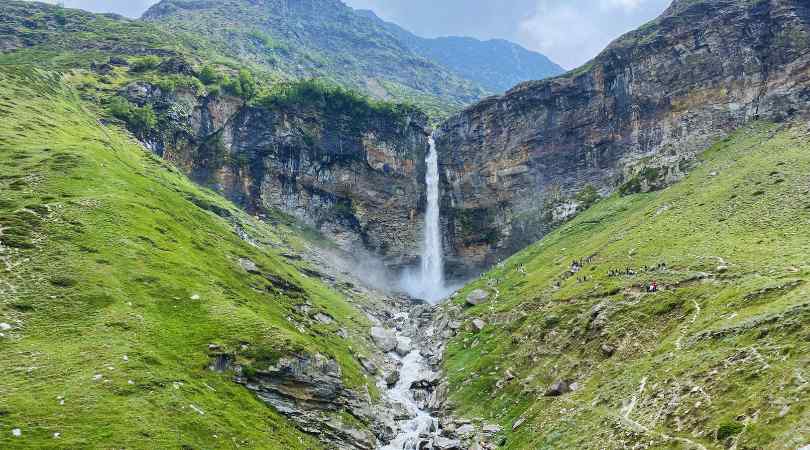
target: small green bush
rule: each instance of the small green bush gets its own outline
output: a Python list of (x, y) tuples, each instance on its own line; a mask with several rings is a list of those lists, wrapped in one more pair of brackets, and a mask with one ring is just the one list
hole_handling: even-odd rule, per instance
[(726, 422), (721, 425), (718, 429), (717, 434), (717, 438), (719, 441), (723, 441), (730, 437), (734, 436), (742, 432), (744, 428), (744, 425), (738, 422)]
[(597, 189), (593, 185), (588, 184), (578, 192), (575, 198), (579, 204), (578, 209), (581, 211), (587, 210), (601, 199), (601, 197)]
[(198, 76), (199, 80), (206, 85), (213, 85), (218, 84), (223, 81), (223, 76), (218, 72), (211, 66), (207, 64), (200, 72)]
[(247, 100), (253, 99), (256, 95), (258, 90), (257, 84), (251, 72), (243, 69), (239, 73), (238, 77), (232, 79), (228, 77), (223, 78), (222, 89), (232, 95), (243, 98)]
[(133, 131), (142, 135), (153, 129), (157, 126), (157, 117), (151, 105), (147, 105), (140, 107), (134, 105), (122, 97), (117, 96), (112, 98), (108, 106), (111, 114), (115, 117), (127, 123), (128, 127)]
[(134, 62), (131, 67), (132, 71), (139, 73), (155, 70), (159, 65), (161, 61), (158, 57), (154, 56), (147, 56)]

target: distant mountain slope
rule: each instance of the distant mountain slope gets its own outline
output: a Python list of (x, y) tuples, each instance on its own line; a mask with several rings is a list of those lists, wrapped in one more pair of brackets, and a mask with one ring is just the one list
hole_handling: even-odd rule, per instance
[(149, 9), (142, 18), (174, 33), (180, 32), (193, 37), (204, 46), (213, 45), (219, 52), (266, 69), (280, 78), (299, 78), (320, 77), (332, 80), (347, 87), (358, 89), (379, 98), (412, 101), (435, 111), (450, 111), (477, 100), (490, 92), (431, 60), (412, 51), (384, 26), (353, 10), (338, 0), (305, 0), (290, 2), (283, 0), (198, 0), (163, 0)]
[(522, 82), (547, 78), (563, 74), (565, 70), (544, 55), (527, 49), (510, 41), (499, 39), (483, 41), (474, 38), (453, 36), (429, 39), (420, 37), (393, 23), (384, 21), (369, 10), (359, 10), (358, 13), (363, 14), (380, 24), (396, 36), (411, 50), (416, 53), (439, 63), (468, 79), (478, 83), (486, 89), (495, 92), (504, 92)]

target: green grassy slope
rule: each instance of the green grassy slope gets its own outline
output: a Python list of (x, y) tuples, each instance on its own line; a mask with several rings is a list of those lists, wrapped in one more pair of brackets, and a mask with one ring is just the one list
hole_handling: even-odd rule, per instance
[[(335, 331), (343, 327), (353, 336), (367, 336), (367, 320), (335, 292), (303, 275), (278, 255), (291, 245), (304, 245), (284, 226), (272, 228), (240, 213), (235, 207), (196, 187), (174, 169), (142, 149), (118, 129), (101, 127), (93, 116), (86, 113), (76, 94), (64, 86), (60, 75), (4, 65), (0, 73), (0, 324), (0, 439), (1, 448), (317, 448), (318, 444), (300, 433), (247, 390), (232, 381), (233, 373), (218, 374), (209, 370), (209, 343), (236, 354), (240, 364), (262, 368), (286, 353), (323, 353), (340, 361), (345, 385), (373, 389), (352, 354), (365, 351), (361, 339), (340, 339)], [(293, 308), (305, 299), (337, 320), (330, 325), (310, 324), (302, 333), (290, 322), (310, 323)], [(262, 271), (301, 287), (302, 293), (291, 291), (263, 276), (247, 274), (238, 262), (249, 257)], [(234, 232), (237, 222), (261, 243), (250, 246)], [(13, 436), (12, 429), (21, 429), (21, 437)]]
[[(806, 124), (781, 127), (760, 124), (740, 131), (704, 153), (697, 169), (682, 182), (662, 192), (608, 198), (464, 289), (458, 301), (474, 288), (488, 289), (490, 302), (465, 310), (465, 318), (482, 317), (489, 323), (479, 335), (467, 330), (450, 342), (445, 366), (452, 385), (451, 398), (460, 414), (500, 422), (505, 428), (506, 448), (699, 448), (794, 449), (807, 444), (810, 433), (810, 313), (808, 277), (810, 273), (810, 139)], [(544, 396), (549, 386), (558, 380), (578, 383), (578, 389), (559, 397)], [(567, 276), (573, 260), (589, 259), (581, 273)], [(609, 270), (629, 268), (638, 274), (609, 277)], [(657, 293), (647, 293), (643, 287), (654, 280), (663, 288)], [(666, 270), (655, 268), (665, 262)]]

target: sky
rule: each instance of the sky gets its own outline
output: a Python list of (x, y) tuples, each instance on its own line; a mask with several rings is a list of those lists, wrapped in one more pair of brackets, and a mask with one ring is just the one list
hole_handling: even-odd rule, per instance
[[(568, 70), (587, 62), (614, 39), (654, 18), (666, 9), (671, 0), (344, 0), (348, 5), (358, 9), (371, 9), (384, 19), (391, 21), (421, 36), (432, 37), (452, 35), (469, 36), (482, 39), (501, 38), (516, 42), (527, 48), (543, 53)], [(65, 0), (65, 6), (100, 12), (114, 12), (130, 17), (137, 17), (156, 0)]]

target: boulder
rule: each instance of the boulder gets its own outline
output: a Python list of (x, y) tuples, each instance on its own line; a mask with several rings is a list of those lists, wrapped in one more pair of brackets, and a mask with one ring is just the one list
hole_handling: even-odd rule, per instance
[(470, 424), (466, 424), (459, 427), (456, 431), (456, 435), (462, 438), (467, 438), (471, 437), (475, 434), (476, 430), (474, 426)]
[(503, 428), (498, 425), (494, 424), (484, 424), (482, 428), (483, 433), (490, 435), (493, 435), (499, 433), (502, 429)]
[(610, 357), (615, 353), (616, 349), (615, 347), (609, 344), (602, 344), (601, 349), (602, 352), (605, 356)]
[(481, 304), (485, 302), (489, 297), (489, 293), (482, 289), (477, 289), (468, 294), (466, 299), (466, 303), (471, 306), (476, 306)]
[(396, 346), (395, 351), (400, 357), (404, 357), (408, 355), (412, 350), (412, 344), (411, 339), (404, 337), (396, 337)]
[(334, 320), (330, 315), (323, 313), (319, 312), (319, 313), (314, 314), (313, 319), (323, 324), (330, 324), (334, 322)]
[(380, 327), (373, 327), (371, 330), (371, 336), (376, 345), (385, 353), (393, 351), (397, 348), (397, 338), (394, 332)]
[(546, 392), (545, 396), (553, 397), (560, 396), (566, 393), (570, 392), (570, 388), (569, 384), (565, 381), (560, 380), (552, 384)]
[(475, 332), (479, 332), (483, 330), (486, 326), (486, 322), (481, 319), (477, 318), (472, 320), (472, 327)]
[(366, 372), (372, 375), (375, 375), (378, 371), (377, 367), (374, 363), (374, 362), (369, 359), (365, 357), (359, 357), (358, 359), (361, 365)]
[(524, 417), (520, 417), (513, 423), (512, 428), (513, 431), (518, 429), (526, 420), (526, 418)]
[(457, 440), (439, 436), (434, 439), (434, 448), (441, 450), (452, 450), (461, 448), (461, 441)]
[(129, 62), (125, 58), (117, 56), (111, 56), (108, 61), (108, 64), (114, 66), (123, 66), (121, 67), (129, 66)]
[(389, 373), (385, 376), (384, 381), (385, 381), (387, 386), (391, 387), (397, 384), (400, 378), (400, 374), (399, 371), (395, 370)]
[(253, 274), (260, 274), (261, 272), (256, 264), (252, 260), (245, 258), (240, 258), (239, 263), (242, 268), (247, 272)]

